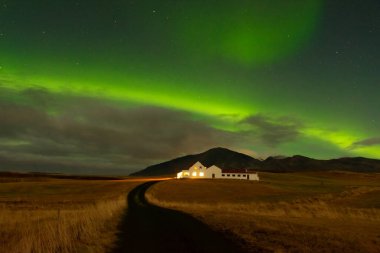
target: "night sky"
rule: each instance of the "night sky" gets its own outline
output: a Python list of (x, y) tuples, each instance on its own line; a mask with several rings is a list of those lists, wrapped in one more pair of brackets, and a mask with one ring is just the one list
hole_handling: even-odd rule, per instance
[(213, 147), (222, 146), (260, 158), (275, 155), (291, 156), (297, 154), (323, 159), (351, 156), (380, 157), (380, 0), (325, 1), (319, 0), (236, 0), (232, 1), (216, 0), (112, 0), (108, 1), (0, 0), (0, 170), (18, 170), (109, 173), (132, 172), (151, 164), (187, 154), (201, 152)]

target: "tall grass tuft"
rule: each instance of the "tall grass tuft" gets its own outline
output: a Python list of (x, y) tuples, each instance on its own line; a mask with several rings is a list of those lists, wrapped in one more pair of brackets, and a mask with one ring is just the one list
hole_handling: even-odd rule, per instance
[(15, 253), (22, 253), (31, 252), (35, 253), (58, 252), (86, 252), (88, 248), (92, 248), (91, 252), (100, 252), (105, 250), (99, 246), (99, 242), (105, 235), (112, 224), (117, 224), (117, 220), (126, 206), (125, 195), (112, 200), (102, 200), (98, 202), (84, 204), (76, 206), (63, 206), (57, 209), (43, 209), (29, 210), (25, 209), (15, 210), (6, 206), (0, 206), (0, 252)]

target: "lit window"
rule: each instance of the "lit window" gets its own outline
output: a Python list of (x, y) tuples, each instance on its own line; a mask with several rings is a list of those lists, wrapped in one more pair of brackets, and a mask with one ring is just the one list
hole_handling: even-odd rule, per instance
[(197, 176), (197, 172), (193, 172), (192, 175), (193, 176)]
[(203, 177), (204, 176), (204, 172), (200, 172), (199, 175), (199, 176)]

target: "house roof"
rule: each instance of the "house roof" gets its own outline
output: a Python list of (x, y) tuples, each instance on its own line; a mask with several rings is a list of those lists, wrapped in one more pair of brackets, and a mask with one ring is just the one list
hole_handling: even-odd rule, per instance
[(203, 164), (198, 161), (197, 162), (190, 167), (191, 168), (204, 169), (208, 168), (207, 167), (203, 165)]

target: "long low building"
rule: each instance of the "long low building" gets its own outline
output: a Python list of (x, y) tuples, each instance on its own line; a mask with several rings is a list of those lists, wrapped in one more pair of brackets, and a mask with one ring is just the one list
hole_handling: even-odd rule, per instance
[(177, 174), (177, 178), (180, 179), (186, 178), (199, 179), (205, 178), (206, 179), (231, 179), (252, 180), (259, 181), (259, 177), (257, 172), (253, 172), (245, 169), (222, 169), (214, 165), (207, 167), (202, 164), (198, 161), (187, 170), (183, 170)]

